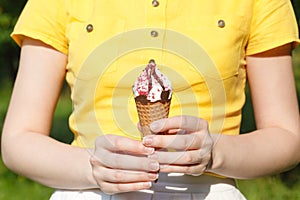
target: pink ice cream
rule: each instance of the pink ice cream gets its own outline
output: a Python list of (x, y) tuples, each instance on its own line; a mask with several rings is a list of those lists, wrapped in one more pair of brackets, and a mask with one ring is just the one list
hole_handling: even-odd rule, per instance
[(156, 64), (154, 60), (150, 60), (148, 65), (137, 79), (132, 89), (133, 89), (134, 97), (137, 98), (142, 98), (151, 102), (162, 101), (166, 101), (171, 99), (172, 95), (172, 88), (170, 80), (163, 74), (161, 72), (156, 66)]

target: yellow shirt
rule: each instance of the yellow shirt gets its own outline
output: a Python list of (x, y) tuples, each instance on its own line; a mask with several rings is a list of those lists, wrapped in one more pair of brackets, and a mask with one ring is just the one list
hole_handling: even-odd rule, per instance
[(140, 140), (140, 135), (136, 127), (138, 120), (135, 105), (131, 88), (136, 78), (147, 64), (150, 59), (154, 59), (163, 73), (171, 80), (174, 91), (171, 106), (170, 116), (179, 115), (191, 115), (201, 117), (209, 121), (210, 132), (234, 135), (239, 134), (241, 111), (245, 101), (246, 65), (245, 56), (265, 51), (290, 42), (298, 42), (297, 26), (290, 2), (286, 0), (271, 1), (267, 0), (213, 0), (209, 1), (193, 0), (159, 0), (159, 6), (153, 6), (150, 0), (29, 0), (11, 36), (21, 45), (23, 35), (40, 40), (68, 55), (67, 75), (66, 79), (71, 88), (73, 105), (74, 109), (70, 117), (70, 127), (75, 135), (74, 145), (92, 147), (96, 136), (103, 134), (114, 134), (121, 135)]

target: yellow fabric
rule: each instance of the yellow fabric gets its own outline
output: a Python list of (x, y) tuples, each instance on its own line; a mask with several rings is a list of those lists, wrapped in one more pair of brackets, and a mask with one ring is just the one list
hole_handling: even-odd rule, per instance
[[(159, 7), (153, 7), (150, 0), (29, 0), (27, 5), (20, 18), (12, 35), (20, 46), (24, 35), (30, 37), (41, 40), (69, 56), (67, 68), (67, 81), (71, 87), (74, 110), (70, 118), (70, 126), (75, 135), (74, 145), (93, 147), (95, 137), (102, 134), (112, 134), (123, 135), (136, 139), (140, 139), (140, 135), (136, 127), (138, 120), (131, 88), (136, 78), (151, 58), (155, 60), (162, 72), (170, 78), (174, 89), (174, 94), (172, 99), (170, 116), (183, 114), (198, 116), (210, 121), (210, 132), (235, 135), (239, 134), (242, 107), (245, 101), (244, 89), (246, 80), (245, 63), (245, 56), (257, 53), (291, 42), (299, 42), (295, 20), (289, 0), (278, 0), (274, 1), (264, 0), (218, 0), (208, 1), (190, 0), (186, 1), (178, 0), (159, 0)], [(151, 36), (151, 31), (157, 31), (157, 37)], [(86, 28), (91, 24), (93, 29), (90, 33)]]

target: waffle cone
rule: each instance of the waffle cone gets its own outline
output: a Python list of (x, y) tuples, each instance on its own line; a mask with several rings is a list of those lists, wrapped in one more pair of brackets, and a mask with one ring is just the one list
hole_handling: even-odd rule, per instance
[[(147, 103), (140, 101), (137, 99), (135, 99), (138, 115), (141, 128), (142, 135), (144, 136), (152, 134), (151, 130), (150, 129), (150, 124), (154, 121), (165, 118), (168, 118), (170, 108), (171, 100), (171, 99), (164, 102), (159, 101), (155, 102), (152, 102), (148, 101)], [(165, 133), (160, 133), (163, 134)]]

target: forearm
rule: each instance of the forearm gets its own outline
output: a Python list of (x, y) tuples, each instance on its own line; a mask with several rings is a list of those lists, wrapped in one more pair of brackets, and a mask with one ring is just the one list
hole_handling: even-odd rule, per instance
[(221, 136), (215, 146), (213, 153), (213, 160), (212, 171), (219, 174), (235, 178), (254, 178), (266, 175), (274, 174), (288, 169), (296, 165), (299, 161), (300, 142), (299, 111), (295, 86), (292, 63), (291, 50), (291, 44), (287, 44), (252, 56), (247, 56), (247, 75), (251, 92), (251, 98), (254, 110), (256, 125), (258, 130), (250, 133), (237, 136)]
[(294, 166), (298, 163), (300, 146), (299, 141), (299, 135), (283, 129), (277, 128), (267, 128), (259, 130), (250, 133), (237, 136), (231, 136), (221, 135), (218, 139), (213, 151), (213, 163), (210, 171), (222, 175), (234, 178), (244, 179), (261, 177), (262, 176), (273, 174), (286, 170)]
[(14, 134), (5, 134), (4, 142), (2, 143), (3, 159), (6, 165), (12, 170), (49, 187), (65, 189), (85, 189), (97, 187), (92, 175), (91, 167), (89, 161), (90, 155), (87, 149), (74, 147), (70, 145), (58, 142), (47, 136), (36, 133), (26, 132), (28, 133)]
[(40, 41), (29, 38), (25, 38), (23, 42), (18, 73), (15, 83), (2, 134), (2, 155), (3, 160), (8, 167), (14, 171), (48, 186), (56, 188), (79, 189), (91, 188), (97, 186), (93, 182), (91, 167), (89, 161), (90, 156), (87, 150), (70, 146), (59, 142), (52, 139), (48, 136), (51, 128), (51, 124), (58, 99), (66, 72), (67, 56)]

